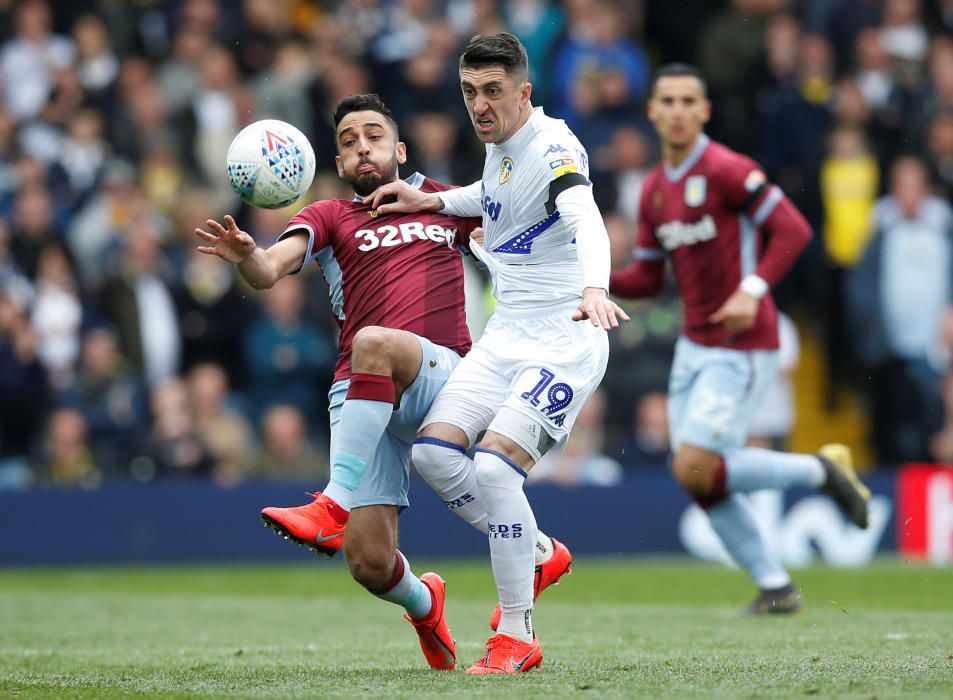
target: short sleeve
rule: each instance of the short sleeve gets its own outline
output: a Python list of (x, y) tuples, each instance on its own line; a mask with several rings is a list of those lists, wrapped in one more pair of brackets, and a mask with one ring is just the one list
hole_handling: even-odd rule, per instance
[(304, 230), (309, 234), (309, 244), (298, 272), (325, 247), (331, 243), (336, 221), (340, 218), (339, 202), (335, 200), (322, 200), (308, 205), (291, 218), (283, 231), (278, 237), (279, 241), (297, 231)]
[(722, 194), (729, 203), (738, 208), (743, 207), (752, 195), (765, 189), (768, 184), (763, 168), (754, 161), (739, 154), (732, 153), (730, 157), (721, 160), (718, 164), (718, 182)]
[[(555, 180), (566, 175), (577, 174), (587, 179), (589, 171), (588, 155), (584, 147), (575, 141), (568, 132), (565, 138), (544, 138), (539, 141), (539, 152), (541, 156), (535, 159), (540, 173), (549, 181)], [(505, 158), (502, 167), (508, 166)]]

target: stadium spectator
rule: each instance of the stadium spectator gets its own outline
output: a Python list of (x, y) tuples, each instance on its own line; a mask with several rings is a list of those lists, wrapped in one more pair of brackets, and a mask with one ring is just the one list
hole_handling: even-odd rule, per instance
[(872, 416), (871, 442), (881, 464), (929, 459), (929, 438), (940, 429), (942, 413), (937, 362), (942, 315), (953, 300), (953, 211), (948, 203), (930, 194), (927, 168), (919, 157), (899, 158), (890, 171), (890, 193), (878, 201), (873, 215), (875, 232), (859, 265), (851, 273), (849, 296), (851, 322), (857, 355), (869, 380), (867, 390)]
[(144, 383), (129, 367), (125, 359), (119, 354), (118, 341), (115, 331), (107, 326), (100, 325), (89, 330), (83, 338), (80, 361), (74, 383), (57, 399), (60, 406), (74, 408), (81, 412), (87, 425), (88, 440), (94, 461), (106, 478), (128, 477), (128, 466), (132, 458), (137, 454), (148, 431), (148, 396)]
[(605, 143), (611, 132), (607, 127), (628, 121), (635, 108), (646, 97), (649, 77), (649, 64), (642, 45), (625, 34), (630, 23), (629, 6), (616, 0), (590, 0), (578, 25), (570, 27), (567, 37), (554, 48), (550, 72), (552, 87), (552, 107), (578, 134), (589, 150), (594, 150)]
[(36, 355), (36, 335), (26, 316), (11, 296), (0, 290), (0, 385), (3, 389), (0, 393), (0, 488), (25, 488), (33, 482), (31, 462), (42, 430), (48, 394), (46, 371)]
[(0, 52), (0, 86), (5, 104), (18, 119), (28, 122), (38, 116), (54, 88), (56, 71), (68, 68), (75, 59), (75, 47), (69, 38), (52, 33), (52, 9), (46, 0), (25, 0), (15, 10), (16, 36), (5, 44)]
[(161, 381), (153, 388), (150, 400), (152, 419), (152, 431), (147, 443), (148, 471), (144, 466), (136, 477), (145, 482), (155, 478), (186, 478), (211, 477), (216, 463), (213, 456), (199, 435), (190, 401), (186, 382), (176, 377)]
[(930, 167), (931, 179), (938, 191), (937, 193), (948, 201), (953, 200), (953, 111), (946, 110), (936, 114), (929, 123), (927, 139), (927, 148), (926, 157)]
[(35, 295), (31, 307), (30, 320), (36, 332), (37, 352), (40, 361), (46, 369), (52, 386), (59, 389), (66, 389), (72, 384), (76, 365), (79, 358), (81, 329), (83, 313), (78, 285), (73, 272), (72, 264), (62, 243), (51, 243), (40, 250), (35, 287)]
[(6, 296), (20, 309), (25, 308), (33, 298), (33, 285), (20, 268), (11, 248), (12, 233), (6, 219), (0, 217), (0, 295)]
[(119, 68), (119, 60), (113, 49), (108, 28), (102, 18), (94, 14), (86, 14), (77, 19), (73, 27), (73, 38), (77, 52), (76, 68), (78, 80), (90, 98), (100, 109), (106, 107), (110, 92), (118, 76)]
[(245, 473), (246, 477), (272, 480), (319, 481), (330, 473), (325, 450), (314, 450), (308, 438), (308, 427), (304, 415), (297, 407), (286, 404), (275, 404), (266, 409), (261, 420), (261, 448), (247, 466)]
[(868, 147), (862, 126), (843, 122), (835, 127), (829, 139), (829, 152), (821, 165), (820, 184), (824, 213), (822, 233), (827, 271), (827, 299), (823, 314), (827, 366), (826, 401), (829, 406), (836, 406), (838, 390), (847, 386), (854, 372), (853, 351), (851, 337), (847, 323), (846, 302), (846, 274), (860, 261), (870, 235), (870, 214), (879, 192), (880, 180), (878, 164)]
[(50, 415), (40, 466), (37, 471), (37, 481), (41, 484), (60, 487), (78, 487), (86, 489), (96, 489), (102, 483), (103, 475), (95, 461), (88, 442), (87, 424), (83, 415), (79, 410), (71, 408), (59, 408)]
[(325, 437), (323, 413), (327, 408), (326, 397), (336, 356), (335, 347), (331, 339), (303, 316), (304, 303), (302, 283), (298, 277), (289, 276), (262, 294), (261, 314), (248, 330), (244, 340), (245, 384), (249, 407), (253, 422), (257, 423), (268, 406), (279, 403), (292, 405), (299, 409), (306, 418), (312, 436)]
[[(613, 130), (609, 143), (597, 151), (593, 158), (593, 164), (594, 176), (602, 184), (610, 184), (614, 187), (603, 187), (602, 189), (615, 197), (613, 204), (601, 206), (603, 210), (611, 209), (620, 215), (627, 224), (635, 224), (638, 216), (638, 205), (642, 185), (651, 165), (653, 153), (649, 140), (641, 128), (633, 125), (622, 125)], [(623, 247), (623, 253), (628, 254), (628, 247)], [(604, 200), (609, 196), (604, 194), (600, 198)]]
[(172, 50), (170, 55), (158, 65), (156, 72), (156, 82), (164, 98), (164, 102), (172, 113), (177, 113), (191, 103), (199, 92), (201, 84), (200, 64), (205, 48), (213, 41), (212, 36), (195, 24), (184, 24), (178, 28), (172, 39)]
[[(21, 182), (16, 192), (12, 222), (11, 252), (18, 266), (31, 280), (36, 279), (41, 251), (48, 246), (57, 242), (60, 234), (54, 218), (54, 204), (49, 190), (39, 182)], [(21, 160), (20, 168), (33, 169), (34, 162)]]
[(132, 164), (123, 160), (111, 159), (103, 166), (98, 185), (85, 204), (74, 213), (65, 231), (65, 239), (76, 262), (77, 272), (84, 289), (91, 293), (98, 292), (118, 260), (123, 232), (131, 225), (132, 219), (130, 204), (138, 195), (135, 170)]
[(297, 40), (287, 40), (274, 47), (274, 61), (266, 69), (259, 72), (253, 82), (253, 92), (252, 97), (258, 114), (263, 117), (283, 120), (292, 124), (304, 125), (308, 123), (313, 106), (308, 99), (308, 90), (315, 77), (307, 45)]
[(757, 132), (754, 122), (753, 95), (750, 87), (765, 59), (766, 48), (770, 49), (773, 42), (766, 40), (766, 31), (772, 16), (782, 10), (785, 3), (781, 0), (733, 0), (723, 4), (723, 9), (711, 19), (699, 39), (697, 61), (705, 67), (713, 98), (718, 107), (713, 113), (711, 132), (714, 138), (737, 144), (749, 151), (756, 145), (753, 139)]
[(565, 15), (559, 3), (547, 2), (547, 0), (514, 0), (502, 4), (501, 13), (508, 31), (514, 34), (526, 47), (529, 58), (530, 79), (534, 86), (534, 94), (540, 103), (546, 105), (550, 105), (550, 81), (551, 51), (558, 38), (565, 30)]
[(225, 370), (231, 387), (241, 387), (245, 381), (242, 351), (242, 340), (247, 326), (246, 317), (254, 312), (252, 304), (245, 297), (247, 292), (244, 286), (240, 287), (233, 268), (216, 264), (214, 260), (190, 249), (173, 293), (182, 336), (182, 370), (186, 372), (200, 363), (215, 362)]
[(117, 268), (103, 286), (99, 306), (104, 316), (118, 331), (121, 351), (150, 386), (174, 376), (179, 370), (182, 344), (181, 332), (171, 289), (164, 277), (164, 261), (158, 233), (147, 220), (141, 219), (136, 223), (131, 223), (122, 233), (122, 253)]
[(222, 483), (235, 483), (245, 470), (246, 463), (252, 453), (253, 440), (249, 423), (234, 405), (226, 373), (221, 366), (213, 362), (205, 362), (195, 366), (188, 372), (187, 379), (189, 400), (197, 435), (215, 461), (214, 472), (216, 479)]

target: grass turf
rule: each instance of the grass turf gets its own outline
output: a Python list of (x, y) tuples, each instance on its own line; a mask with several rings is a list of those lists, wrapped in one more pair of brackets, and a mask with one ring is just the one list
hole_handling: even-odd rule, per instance
[(412, 630), (394, 606), (372, 598), (351, 581), (342, 563), (321, 560), (296, 566), (161, 567), (61, 569), (0, 569), (0, 696), (73, 698), (192, 697), (426, 697), (451, 694), (478, 697), (800, 697), (953, 697), (953, 571), (884, 560), (861, 570), (808, 569), (795, 576), (805, 595), (806, 613), (793, 618), (743, 618), (737, 613), (754, 593), (740, 573), (694, 562), (621, 559), (581, 559), (562, 585), (544, 593), (534, 617), (544, 650), (543, 669), (516, 677), (469, 677), (461, 671), (481, 654), (495, 593), (487, 562), (415, 562), (418, 573), (434, 567), (448, 582), (448, 618), (458, 643), (458, 671), (443, 673), (427, 670)]

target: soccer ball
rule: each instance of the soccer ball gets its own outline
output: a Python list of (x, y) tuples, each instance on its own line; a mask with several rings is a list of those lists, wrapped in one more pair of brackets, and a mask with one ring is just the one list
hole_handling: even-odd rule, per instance
[(232, 187), (239, 197), (253, 206), (269, 209), (282, 208), (296, 201), (310, 188), (315, 172), (315, 156), (312, 146), (302, 132), (288, 123), (277, 120), (259, 120), (245, 127), (233, 139), (227, 153), (227, 176)]

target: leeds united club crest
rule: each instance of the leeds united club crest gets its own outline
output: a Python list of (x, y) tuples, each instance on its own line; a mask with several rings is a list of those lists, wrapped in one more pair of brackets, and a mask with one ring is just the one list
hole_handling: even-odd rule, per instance
[(515, 166), (514, 161), (508, 156), (503, 158), (500, 166), (499, 181), (501, 185), (506, 183), (509, 179)]

